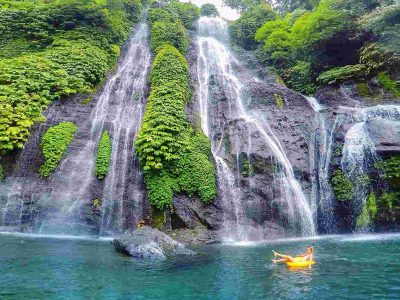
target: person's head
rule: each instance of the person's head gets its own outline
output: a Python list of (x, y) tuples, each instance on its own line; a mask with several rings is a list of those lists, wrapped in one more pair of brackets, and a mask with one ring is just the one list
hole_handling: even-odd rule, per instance
[(314, 250), (313, 245), (312, 247), (311, 245), (307, 247), (307, 253), (310, 254), (314, 253)]

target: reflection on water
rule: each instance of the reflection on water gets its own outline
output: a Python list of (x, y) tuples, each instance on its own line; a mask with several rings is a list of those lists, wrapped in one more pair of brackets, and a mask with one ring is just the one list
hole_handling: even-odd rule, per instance
[[(178, 299), (357, 299), (399, 299), (400, 291), (400, 235), (380, 235), (330, 236), (322, 238), (277, 241), (247, 245), (219, 245), (195, 248), (199, 255), (178, 257), (165, 261), (146, 261), (136, 260), (116, 253), (109, 241), (89, 239), (52, 239), (48, 237), (9, 235), (0, 234), (0, 299)], [(316, 265), (311, 269), (289, 269), (284, 265), (275, 265), (270, 262), (273, 250), (293, 255), (304, 252), (308, 243), (316, 247)]]

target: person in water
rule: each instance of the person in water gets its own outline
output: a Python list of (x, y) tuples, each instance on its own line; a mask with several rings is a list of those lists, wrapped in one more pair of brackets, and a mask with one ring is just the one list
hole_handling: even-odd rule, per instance
[[(291, 256), (278, 253), (273, 250), (271, 251), (274, 253), (275, 259), (272, 259), (273, 264), (274, 263), (287, 262), (295, 262), (295, 258)], [(303, 257), (304, 260), (309, 262), (308, 267), (310, 269), (311, 269), (311, 265), (314, 258), (314, 250), (313, 246), (308, 246), (306, 252), (306, 253), (301, 254), (294, 256), (297, 257)], [(277, 259), (277, 257), (280, 257), (280, 259)]]

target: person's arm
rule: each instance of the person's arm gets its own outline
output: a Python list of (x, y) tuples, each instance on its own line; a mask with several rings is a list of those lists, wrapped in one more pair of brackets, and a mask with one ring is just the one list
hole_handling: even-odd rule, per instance
[(309, 262), (308, 268), (311, 269), (312, 262), (313, 258), (313, 254), (310, 254), (308, 258)]

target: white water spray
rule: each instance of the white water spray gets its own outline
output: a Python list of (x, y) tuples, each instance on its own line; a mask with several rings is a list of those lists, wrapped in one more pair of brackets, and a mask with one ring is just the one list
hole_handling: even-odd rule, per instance
[[(295, 229), (303, 235), (314, 235), (315, 231), (312, 213), (310, 206), (302, 191), (300, 184), (295, 178), (293, 169), (279, 142), (264, 117), (255, 112), (247, 111), (242, 99), (243, 85), (235, 69), (240, 64), (234, 57), (227, 45), (228, 37), (228, 28), (226, 22), (219, 18), (200, 17), (197, 42), (199, 51), (198, 60), (199, 101), (200, 107), (201, 123), (204, 133), (213, 140), (213, 125), (210, 119), (210, 106), (212, 102), (210, 91), (210, 80), (220, 79), (223, 85), (222, 89), (227, 99), (227, 111), (216, 112), (231, 120), (233, 119), (244, 120), (250, 141), (252, 132), (259, 132), (265, 142), (271, 150), (277, 162), (282, 168), (281, 172), (276, 175), (276, 182), (280, 186), (282, 197), (277, 201), (283, 201), (288, 211), (284, 213), (289, 216), (290, 229)], [(222, 142), (218, 143), (213, 142), (213, 154), (217, 163), (218, 176), (225, 213), (225, 231), (228, 238), (239, 240), (245, 240), (249, 238), (247, 232), (250, 225), (245, 214), (245, 201), (234, 175), (225, 161), (219, 154)]]

